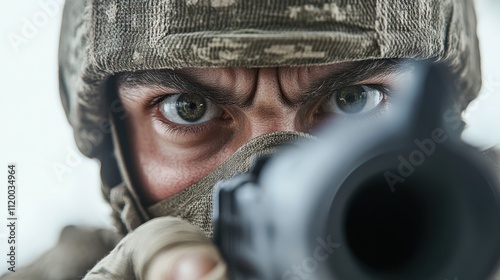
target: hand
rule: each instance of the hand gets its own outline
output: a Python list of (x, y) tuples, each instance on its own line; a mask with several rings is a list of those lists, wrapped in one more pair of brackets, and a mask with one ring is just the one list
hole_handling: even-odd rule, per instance
[(213, 245), (208, 244), (206, 245), (188, 246), (166, 250), (158, 254), (152, 261), (146, 275), (146, 280), (219, 280), (228, 279), (225, 275), (226, 267)]
[(144, 280), (227, 280), (226, 267), (216, 248), (200, 229), (178, 218), (163, 217), (154, 219), (142, 225), (122, 239), (112, 252), (100, 262), (85, 276), (84, 280), (130, 280), (135, 279)]

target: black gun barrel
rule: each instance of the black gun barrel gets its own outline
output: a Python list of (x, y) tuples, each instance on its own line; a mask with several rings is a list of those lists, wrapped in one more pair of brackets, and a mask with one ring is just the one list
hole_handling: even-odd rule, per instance
[(338, 125), (326, 128), (317, 141), (285, 149), (272, 158), (261, 159), (253, 170), (218, 185), (215, 194), (214, 212), (215, 240), (228, 264), (231, 279), (357, 279), (490, 279), (498, 268), (500, 257), (500, 190), (498, 170), (475, 148), (468, 145), (460, 140), (461, 128), (449, 121), (452, 76), (446, 67), (433, 63), (423, 62), (415, 65), (415, 83), (407, 87), (392, 116), (361, 128)]

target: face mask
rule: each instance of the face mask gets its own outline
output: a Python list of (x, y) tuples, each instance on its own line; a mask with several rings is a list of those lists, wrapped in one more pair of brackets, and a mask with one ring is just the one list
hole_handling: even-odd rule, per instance
[(278, 146), (289, 143), (312, 138), (310, 135), (296, 132), (273, 132), (275, 133), (266, 134), (253, 139), (236, 151), (233, 155), (217, 168), (201, 180), (178, 193), (148, 208), (148, 212), (152, 218), (164, 216), (170, 216), (179, 217), (199, 227), (205, 232), (207, 236), (211, 237), (213, 233), (212, 223), (213, 217), (212, 209), (213, 205), (213, 188), (217, 182), (228, 179), (239, 173), (248, 171), (252, 162), (256, 157), (268, 155), (274, 153)]

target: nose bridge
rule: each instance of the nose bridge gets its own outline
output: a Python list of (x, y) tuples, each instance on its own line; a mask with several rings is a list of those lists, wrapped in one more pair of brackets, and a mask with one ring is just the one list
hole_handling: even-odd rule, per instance
[(252, 138), (265, 134), (277, 131), (301, 131), (296, 125), (297, 108), (290, 106), (286, 101), (280, 85), (280, 81), (277, 68), (260, 68), (258, 77), (252, 102), (246, 113), (249, 120), (250, 131)]
[(291, 112), (287, 114), (273, 115), (263, 114), (257, 115), (255, 114), (249, 115), (249, 131), (251, 135), (251, 139), (261, 135), (273, 132), (282, 131), (301, 131), (295, 124), (295, 113)]
[(263, 107), (264, 110), (267, 107), (271, 107), (279, 105), (283, 102), (283, 95), (282, 90), (280, 85), (280, 81), (277, 68), (261, 68), (258, 72), (255, 90), (252, 102), (253, 105)]

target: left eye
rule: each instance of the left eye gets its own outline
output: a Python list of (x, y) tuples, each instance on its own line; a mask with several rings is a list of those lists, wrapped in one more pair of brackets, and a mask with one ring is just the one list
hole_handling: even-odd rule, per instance
[(328, 99), (321, 106), (322, 111), (326, 113), (343, 114), (360, 114), (368, 112), (374, 109), (381, 103), (384, 98), (384, 93), (372, 86), (364, 85), (354, 85), (339, 89)]
[(217, 106), (199, 94), (188, 93), (171, 94), (163, 100), (159, 105), (160, 111), (165, 118), (170, 121), (177, 124), (199, 124), (221, 116), (222, 110)]

